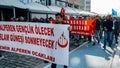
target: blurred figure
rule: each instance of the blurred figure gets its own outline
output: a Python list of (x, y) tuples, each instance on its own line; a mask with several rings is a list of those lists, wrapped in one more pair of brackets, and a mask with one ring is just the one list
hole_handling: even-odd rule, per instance
[(108, 43), (111, 48), (112, 42), (112, 33), (113, 21), (111, 20), (111, 16), (109, 14), (107, 17), (106, 15), (106, 20), (103, 25), (104, 31), (104, 44), (103, 48), (106, 49), (106, 47), (107, 41)]
[(25, 20), (23, 16), (20, 16), (18, 19), (19, 22), (24, 22)]
[(104, 38), (103, 37), (103, 23), (106, 21), (106, 17), (104, 16), (100, 18), (101, 23), (100, 28), (100, 39)]
[(94, 39), (95, 44), (97, 42), (99, 45), (100, 41), (100, 35), (99, 37), (100, 33), (100, 26), (101, 22), (100, 21), (100, 17), (98, 16), (96, 16), (96, 29)]
[(33, 17), (32, 22), (38, 22), (39, 21), (37, 17)]
[(50, 21), (55, 20), (51, 17), (49, 17), (49, 19)]
[(3, 51), (0, 50), (0, 60), (4, 58), (4, 56), (2, 54)]
[(12, 22), (16, 21), (16, 18), (11, 17), (10, 20), (10, 21), (14, 21)]
[(64, 20), (68, 20), (68, 17), (66, 16), (65, 15)]
[(51, 23), (53, 22), (51, 21), (55, 20), (51, 17), (49, 17), (50, 24)]
[[(92, 43), (93, 36), (88, 36), (88, 42), (91, 43)], [(94, 20), (93, 17), (89, 16), (84, 19), (86, 20)], [(95, 45), (95, 43), (94, 41), (92, 45)], [(92, 28), (91, 26), (90, 28)]]
[(39, 21), (39, 22), (44, 23), (45, 23), (45, 22), (44, 18), (40, 18)]
[[(118, 43), (118, 38), (119, 32), (118, 34), (119, 26), (119, 22), (118, 22), (116, 17), (114, 17), (112, 18), (113, 22), (113, 41), (115, 38), (115, 43)], [(115, 36), (115, 37), (114, 38), (114, 36)]]
[(46, 18), (45, 21), (45, 23), (50, 23), (50, 22), (49, 18)]
[[(58, 13), (55, 15), (56, 19), (56, 24), (66, 24), (63, 19), (64, 18), (62, 14)], [(51, 68), (56, 68), (56, 65), (58, 64), (52, 63)], [(64, 68), (66, 68), (68, 67), (64, 65)]]

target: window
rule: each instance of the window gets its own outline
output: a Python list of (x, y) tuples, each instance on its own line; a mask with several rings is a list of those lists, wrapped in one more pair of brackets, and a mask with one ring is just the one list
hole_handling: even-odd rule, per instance
[(33, 0), (33, 2), (40, 3), (40, 0)]
[(49, 5), (51, 5), (51, 0), (46, 0), (46, 4)]
[(79, 9), (79, 5), (74, 5), (75, 8)]
[(90, 9), (90, 6), (86, 6), (87, 9)]
[(19, 0), (24, 3), (28, 3), (32, 2), (32, 0)]
[(72, 4), (68, 3), (68, 6), (70, 7), (74, 6)]
[(90, 2), (88, 1), (86, 1), (86, 4), (90, 4)]

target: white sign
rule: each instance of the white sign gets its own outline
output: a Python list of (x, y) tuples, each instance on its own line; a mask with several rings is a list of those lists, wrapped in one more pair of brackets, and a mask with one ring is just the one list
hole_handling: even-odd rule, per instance
[(0, 22), (0, 50), (2, 50), (18, 53), (26, 55), (28, 55), (40, 58), (54, 63), (64, 65), (68, 65), (68, 61), (69, 57), (68, 59), (69, 51), (69, 33), (68, 29), (69, 25), (54, 24), (38, 23), (22, 22)]

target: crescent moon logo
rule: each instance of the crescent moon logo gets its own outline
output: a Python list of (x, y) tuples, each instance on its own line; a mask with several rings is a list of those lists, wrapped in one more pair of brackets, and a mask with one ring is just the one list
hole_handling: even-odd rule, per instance
[(59, 47), (63, 48), (67, 47), (68, 43), (68, 41), (64, 35), (64, 31), (58, 40), (57, 43)]

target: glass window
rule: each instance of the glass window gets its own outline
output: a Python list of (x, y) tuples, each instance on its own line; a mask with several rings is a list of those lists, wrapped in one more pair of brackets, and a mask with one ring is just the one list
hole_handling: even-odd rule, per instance
[(40, 0), (33, 0), (33, 2), (40, 2)]
[(46, 5), (46, 0), (40, 0), (40, 1), (42, 5)]
[(32, 0), (19, 0), (24, 3), (28, 3), (32, 2)]

